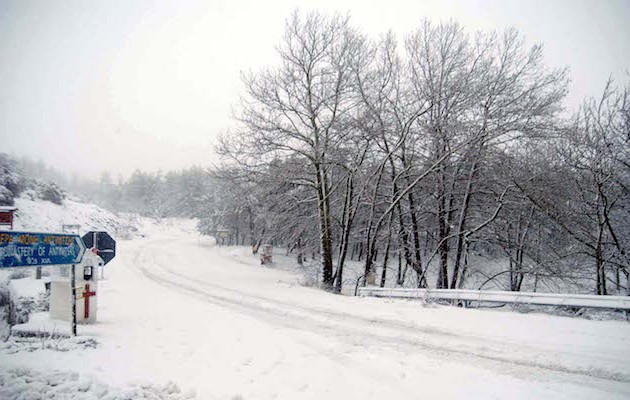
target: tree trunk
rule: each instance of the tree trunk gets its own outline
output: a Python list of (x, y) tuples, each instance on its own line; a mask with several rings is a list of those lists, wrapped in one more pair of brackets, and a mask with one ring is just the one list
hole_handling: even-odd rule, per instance
[(256, 245), (255, 229), (254, 222), (253, 213), (251, 207), (247, 207), (249, 220), (249, 226), (250, 240), (252, 248)]
[(464, 246), (464, 257), (463, 264), (460, 277), (458, 281), (458, 289), (462, 289), (463, 288), (465, 283), (468, 266), (469, 260), (469, 245), (468, 241), (465, 241)]
[(451, 290), (457, 288), (457, 281), (459, 278), (459, 273), (464, 244), (464, 232), (472, 193), (473, 183), (477, 173), (478, 160), (473, 160), (466, 185), (466, 189), (460, 211), (460, 215), (458, 225), (458, 233), (456, 245), (456, 251), (454, 265), (453, 274), (450, 286)]
[(378, 175), (377, 181), (372, 194), (372, 203), (370, 209), (370, 214), (368, 220), (368, 225), (366, 231), (365, 247), (366, 249), (366, 259), (364, 273), (366, 279), (373, 269), (373, 263), (375, 259), (376, 247), (376, 242), (378, 238), (378, 230), (381, 226), (377, 226), (376, 231), (372, 237), (372, 231), (374, 224), (374, 218), (376, 207), (378, 193), (382, 179), (382, 169)]
[(316, 164), (317, 188), (318, 203), (320, 236), (321, 257), (322, 267), (322, 284), (324, 289), (331, 290), (333, 286), (333, 274), (332, 251), (332, 247), (330, 227), (329, 206), (329, 201), (326, 184), (327, 180), (324, 172), (320, 164)]
[(415, 271), (419, 273), (423, 277), (419, 283), (419, 287), (423, 288), (427, 286), (426, 283), (426, 279), (424, 278), (421, 253), (419, 231), (419, 226), (416, 213), (415, 200), (411, 190), (409, 191), (408, 196), (411, 218), (412, 235), (413, 239), (414, 254), (414, 258), (412, 266)]
[(615, 284), (616, 290), (618, 293), (621, 289), (620, 278), (620, 267), (616, 267), (615, 272)]
[(447, 236), (448, 236), (448, 228), (446, 225), (447, 221), (446, 220), (445, 199), (442, 195), (438, 202), (438, 237), (439, 243), (438, 248), (439, 256), (438, 279), (436, 285), (438, 289), (443, 288), (448, 288), (448, 252), (449, 252)]
[(600, 223), (598, 227), (598, 234), (595, 252), (597, 276), (597, 295), (607, 295), (606, 285), (606, 281), (604, 260), (602, 247), (603, 235), (603, 228)]
[(398, 266), (397, 283), (398, 285), (402, 285), (403, 283), (402, 264), (402, 256), (400, 250), (400, 248), (397, 253), (398, 253)]
[(301, 238), (299, 237), (298, 236), (296, 246), (298, 251), (297, 254), (297, 262), (299, 266), (303, 266), (303, 253), (301, 243)]
[[(438, 277), (436, 284), (437, 289), (448, 288), (448, 260), (449, 246), (447, 237), (449, 233), (448, 218), (446, 186), (446, 175), (444, 166), (441, 164), (438, 170), (437, 188), (437, 207), (438, 237), (437, 236), (439, 258)], [(446, 151), (446, 143), (442, 143), (441, 148), (441, 155)]]
[(389, 221), (387, 241), (383, 259), (383, 267), (381, 276), (380, 287), (384, 287), (386, 282), (387, 267), (391, 245), (392, 228), (394, 215), (393, 211), (390, 215)]
[(354, 218), (354, 214), (351, 209), (352, 207), (353, 193), (354, 185), (352, 176), (349, 176), (347, 182), (346, 193), (343, 213), (341, 246), (340, 250), (337, 270), (335, 276), (335, 293), (341, 293), (342, 287), (343, 268), (345, 263), (349, 242), (349, 238), (353, 220)]

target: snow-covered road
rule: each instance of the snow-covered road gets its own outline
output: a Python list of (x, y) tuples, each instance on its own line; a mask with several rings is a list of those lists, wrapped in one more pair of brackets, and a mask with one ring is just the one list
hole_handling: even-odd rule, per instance
[(107, 280), (100, 283), (99, 324), (85, 330), (100, 341), (98, 349), (61, 353), (47, 350), (3, 356), (8, 366), (75, 370), (117, 387), (138, 381), (162, 384), (172, 380), (185, 390), (194, 389), (200, 399), (320, 399), (324, 398), (401, 399), (434, 398), (540, 398), (561, 399), (630, 398), (630, 324), (616, 321), (592, 321), (543, 315), (438, 307), (423, 307), (416, 302), (336, 296), (296, 284), (296, 274), (262, 266), (244, 249), (216, 248), (175, 225), (146, 239), (119, 242), (118, 258), (107, 269)]

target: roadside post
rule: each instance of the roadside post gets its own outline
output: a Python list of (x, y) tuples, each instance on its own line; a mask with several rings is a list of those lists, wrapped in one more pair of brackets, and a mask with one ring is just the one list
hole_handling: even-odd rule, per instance
[(272, 264), (273, 260), (272, 258), (273, 254), (273, 246), (270, 244), (267, 244), (263, 245), (262, 250), (260, 255), (261, 265), (265, 265)]

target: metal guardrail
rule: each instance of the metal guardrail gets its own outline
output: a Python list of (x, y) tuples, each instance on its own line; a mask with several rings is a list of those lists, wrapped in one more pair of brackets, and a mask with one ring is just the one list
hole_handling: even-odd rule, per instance
[(467, 302), (484, 302), (539, 305), (547, 305), (609, 309), (630, 310), (630, 296), (611, 296), (568, 294), (560, 294), (529, 292), (487, 291), (456, 289), (418, 289), (396, 288), (363, 287), (358, 290), (358, 296), (436, 300), (451, 300)]

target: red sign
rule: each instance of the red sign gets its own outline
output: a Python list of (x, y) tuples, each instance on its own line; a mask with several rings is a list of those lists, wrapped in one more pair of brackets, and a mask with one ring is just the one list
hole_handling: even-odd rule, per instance
[(13, 211), (0, 211), (0, 225), (9, 225), (11, 230), (12, 228), (13, 230), (13, 218), (14, 216)]

